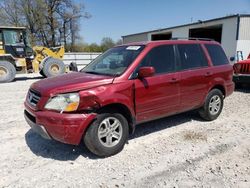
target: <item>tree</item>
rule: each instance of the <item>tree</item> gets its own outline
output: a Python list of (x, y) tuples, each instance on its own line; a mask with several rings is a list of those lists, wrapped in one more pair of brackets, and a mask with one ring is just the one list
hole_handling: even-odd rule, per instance
[[(82, 9), (84, 9), (84, 5), (82, 4), (74, 4), (67, 2), (64, 5), (63, 3), (57, 13), (61, 16), (62, 20), (62, 27), (59, 29), (62, 40), (63, 38), (64, 45), (68, 47), (71, 52), (74, 47), (77, 39), (81, 39), (80, 38), (78, 34), (80, 29), (79, 28), (79, 21), (81, 18), (85, 18), (87, 19), (91, 17), (91, 15), (90, 14), (86, 12), (82, 13)], [(70, 46), (68, 46), (67, 42), (67, 38), (69, 38), (71, 42)]]
[(121, 45), (122, 44), (122, 40), (120, 39), (115, 42), (114, 41), (112, 38), (108, 37), (104, 37), (102, 40), (101, 44), (99, 45), (95, 43), (90, 44), (86, 44), (76, 45), (74, 50), (76, 51), (93, 52), (104, 52), (110, 48), (111, 48), (117, 45)]
[(84, 18), (90, 18), (90, 14), (85, 11), (85, 6), (81, 3), (77, 3), (73, 0), (2, 0), (0, 3), (0, 24), (4, 25), (15, 26), (23, 26), (27, 27), (31, 36), (33, 43), (37, 44), (41, 44), (49, 47), (63, 44), (67, 47), (70, 43), (70, 47), (72, 47), (75, 45), (76, 41), (79, 37), (79, 21)]
[(102, 52), (102, 50), (101, 46), (97, 45), (99, 44), (93, 43), (89, 45), (86, 45), (84, 48), (84, 52)]
[(108, 37), (105, 37), (102, 39), (101, 46), (102, 51), (105, 51), (109, 49), (110, 48), (114, 47), (115, 45), (115, 43), (112, 38)]
[(0, 16), (1, 24), (4, 25), (20, 26), (23, 25), (23, 16), (19, 7), (19, 1), (18, 3), (14, 1), (4, 0), (1, 1), (3, 2), (0, 2)]
[(116, 43), (116, 45), (122, 45), (123, 44), (123, 40), (122, 39), (118, 39)]

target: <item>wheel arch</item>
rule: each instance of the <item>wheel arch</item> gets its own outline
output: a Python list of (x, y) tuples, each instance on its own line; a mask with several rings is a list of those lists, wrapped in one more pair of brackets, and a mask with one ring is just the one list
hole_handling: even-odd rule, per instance
[(214, 85), (209, 91), (209, 92), (214, 89), (217, 89), (221, 91), (225, 99), (226, 93), (226, 91), (224, 86), (220, 84), (216, 84), (218, 85)]
[(132, 134), (134, 132), (135, 126), (135, 118), (132, 114), (128, 107), (125, 105), (121, 103), (111, 103), (113, 104), (108, 104), (104, 106), (103, 106), (97, 110), (98, 115), (100, 113), (110, 112), (108, 113), (113, 112), (121, 113), (126, 119), (127, 119), (129, 127), (129, 134)]

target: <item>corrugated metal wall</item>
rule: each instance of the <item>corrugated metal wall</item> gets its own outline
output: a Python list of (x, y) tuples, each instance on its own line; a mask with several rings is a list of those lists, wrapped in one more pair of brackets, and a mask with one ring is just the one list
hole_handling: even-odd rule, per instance
[(148, 33), (139, 33), (141, 34), (131, 35), (123, 37), (123, 43), (125, 44), (133, 42), (138, 42), (151, 40), (148, 38)]
[(65, 53), (64, 58), (63, 60), (66, 65), (68, 65), (72, 62), (75, 62), (77, 65), (79, 70), (80, 69), (84, 67), (89, 64), (92, 60), (99, 56), (102, 53), (77, 53), (71, 52), (73, 53)]
[(156, 34), (164, 33), (168, 32), (172, 32), (172, 37), (189, 37), (189, 30), (192, 29), (197, 28), (208, 27), (218, 25), (222, 25), (222, 36), (221, 43), (228, 57), (228, 58), (234, 56), (235, 56), (237, 44), (236, 38), (237, 30), (237, 16), (233, 17), (231, 17), (223, 19), (214, 20), (206, 22), (202, 22), (199, 24), (196, 23), (191, 25), (186, 26), (182, 26), (174, 28), (166, 29), (159, 31), (141, 33), (127, 36), (124, 36), (123, 39), (124, 43), (132, 42), (147, 41), (151, 40), (151, 35)]
[(250, 17), (241, 17), (240, 20), (240, 25), (239, 36), (239, 40), (250, 40)]
[(240, 20), (239, 38), (239, 40), (237, 42), (237, 51), (242, 51), (243, 57), (243, 59), (246, 59), (250, 52), (250, 17), (241, 17)]

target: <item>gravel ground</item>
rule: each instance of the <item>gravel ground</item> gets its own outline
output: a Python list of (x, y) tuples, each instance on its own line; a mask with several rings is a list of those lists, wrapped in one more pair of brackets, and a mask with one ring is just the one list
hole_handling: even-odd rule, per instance
[(83, 145), (79, 146), (66, 145), (53, 141), (45, 140), (31, 130), (23, 118), (23, 102), (30, 84), (37, 80), (35, 76), (28, 79), (22, 75), (14, 82), (0, 85), (0, 146), (1, 150), (0, 161), (0, 187), (104, 187), (203, 187), (250, 187), (250, 89), (246, 88), (235, 92), (225, 100), (224, 110), (218, 119), (212, 122), (203, 122), (195, 112), (190, 112), (139, 125), (122, 152), (112, 157), (101, 159), (96, 157), (86, 150)]

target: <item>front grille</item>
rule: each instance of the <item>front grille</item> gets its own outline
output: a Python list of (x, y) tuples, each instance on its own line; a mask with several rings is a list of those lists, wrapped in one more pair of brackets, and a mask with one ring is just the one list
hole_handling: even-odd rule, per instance
[(250, 64), (246, 63), (246, 64), (241, 63), (243, 64), (241, 64), (240, 73), (250, 73)]
[(33, 106), (36, 106), (40, 100), (41, 98), (40, 92), (39, 94), (37, 91), (36, 91), (32, 89), (30, 89), (28, 93), (28, 95), (27, 99), (29, 103)]

